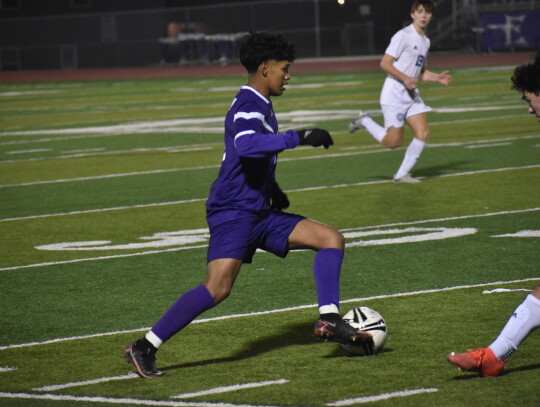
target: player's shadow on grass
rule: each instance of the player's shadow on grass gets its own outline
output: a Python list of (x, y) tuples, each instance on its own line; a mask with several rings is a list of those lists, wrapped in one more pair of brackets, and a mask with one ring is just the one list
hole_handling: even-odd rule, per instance
[[(506, 368), (501, 375), (502, 376), (518, 372), (522, 372), (535, 370), (540, 369), (540, 364), (533, 364), (514, 368)], [(468, 373), (464, 372), (458, 376), (454, 376), (452, 380), (469, 380), (478, 378), (482, 378), (479, 373)]]
[[(211, 364), (233, 362), (248, 358), (255, 357), (261, 354), (281, 348), (290, 346), (301, 345), (309, 345), (317, 342), (313, 331), (314, 321), (307, 323), (299, 323), (283, 326), (279, 332), (273, 335), (263, 336), (251, 342), (247, 341), (242, 349), (230, 356), (210, 359), (170, 366), (162, 368), (163, 371), (192, 367), (202, 366)], [(341, 356), (347, 355), (343, 349)], [(224, 335), (224, 342), (228, 341)]]
[[(334, 349), (333, 353), (325, 357), (328, 358), (339, 358), (346, 357), (357, 358), (362, 357), (364, 356), (354, 355), (349, 353), (340, 346), (339, 346)], [(376, 353), (378, 355), (386, 353), (393, 352), (393, 348), (386, 348), (386, 347)]]
[(471, 161), (466, 161), (463, 160), (451, 162), (429, 167), (422, 167), (415, 171), (414, 170), (414, 175), (418, 177), (435, 177), (447, 174), (451, 171), (464, 171), (462, 170), (470, 171), (470, 167)]
[[(424, 167), (414, 170), (413, 177), (419, 177), (430, 178), (439, 176), (447, 174), (451, 171), (457, 171), (470, 170), (470, 165), (471, 161), (463, 161), (456, 161), (435, 166), (428, 167)], [(374, 175), (373, 179), (374, 178), (378, 180), (392, 180), (392, 176), (386, 175)]]

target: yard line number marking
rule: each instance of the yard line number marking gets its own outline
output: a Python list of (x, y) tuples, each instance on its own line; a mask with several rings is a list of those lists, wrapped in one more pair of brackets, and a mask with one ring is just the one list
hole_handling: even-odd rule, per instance
[[(491, 213), (414, 221), (356, 228), (341, 229), (344, 235), (352, 237), (366, 236), (374, 234), (374, 230), (387, 227), (391, 227), (458, 220), (538, 211), (540, 207), (511, 211), (504, 211)], [(0, 268), (0, 271), (16, 270), (30, 268), (63, 264), (68, 264), (87, 261), (94, 261), (163, 253), (207, 247), (206, 243), (158, 250), (151, 250), (135, 253), (85, 258), (54, 262), (40, 263)], [(51, 245), (45, 245), (38, 248), (48, 250), (69, 249), (88, 250), (89, 245), (94, 245), (93, 250), (99, 249), (99, 244), (108, 244), (108, 241), (95, 241), (93, 242), (74, 242)], [(384, 240), (348, 242), (346, 247), (362, 246), (380, 244), (394, 244), (408, 241), (426, 239), (427, 234), (419, 235)], [(431, 238), (444, 238), (460, 236), (475, 233), (472, 228), (431, 228)], [(145, 240), (170, 238), (179, 242), (191, 236), (184, 236), (188, 231), (178, 231), (160, 233), (150, 237), (144, 237)], [(520, 231), (507, 237), (534, 237), (540, 233), (536, 231)], [(201, 233), (192, 243), (200, 243), (206, 229), (192, 230)], [(414, 231), (414, 228), (406, 228), (398, 232)], [(153, 246), (146, 243), (139, 243), (147, 248), (159, 246)], [(130, 245), (122, 245), (122, 248), (135, 248)], [(386, 232), (378, 230), (377, 234), (383, 234)], [(427, 231), (425, 227), (417, 230)], [(359, 231), (370, 229), (371, 231), (363, 232)], [(445, 230), (452, 235), (445, 235)], [(493, 237), (503, 237), (499, 235)]]

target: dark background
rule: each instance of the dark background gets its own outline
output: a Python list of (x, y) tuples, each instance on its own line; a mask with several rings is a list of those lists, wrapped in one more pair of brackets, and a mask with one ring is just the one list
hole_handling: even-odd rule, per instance
[[(352, 57), (382, 54), (395, 31), (410, 23), (409, 13), (412, 0), (347, 0), (343, 6), (335, 0), (242, 0), (230, 1), (204, 0), (0, 0), (0, 70), (61, 69), (219, 64), (224, 65), (236, 62), (237, 45), (242, 33), (252, 30), (281, 32), (297, 44), (299, 58)], [(505, 0), (438, 0), (436, 15), (427, 33), (432, 42), (431, 52), (456, 52), (467, 53), (482, 52), (474, 29), (483, 10), (501, 10), (505, 8), (534, 7), (534, 1)], [(222, 38), (216, 34), (226, 34), (232, 37)], [(179, 41), (178, 33), (185, 36)]]

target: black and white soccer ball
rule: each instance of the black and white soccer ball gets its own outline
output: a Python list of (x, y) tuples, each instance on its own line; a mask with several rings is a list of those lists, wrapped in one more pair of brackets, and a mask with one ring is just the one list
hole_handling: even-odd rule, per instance
[[(383, 347), (387, 339), (388, 331), (386, 322), (380, 313), (370, 308), (363, 306), (349, 310), (343, 317), (343, 320), (355, 329), (365, 331), (369, 333), (373, 336), (374, 346), (374, 353), (378, 353)], [(346, 346), (342, 345), (345, 350), (354, 355), (365, 355), (363, 348), (359, 346)]]

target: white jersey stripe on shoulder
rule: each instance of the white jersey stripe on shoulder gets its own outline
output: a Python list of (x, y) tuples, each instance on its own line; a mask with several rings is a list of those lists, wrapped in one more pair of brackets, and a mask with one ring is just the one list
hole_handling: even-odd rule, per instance
[(248, 120), (253, 119), (257, 119), (262, 121), (264, 120), (264, 116), (259, 112), (237, 112), (234, 116), (234, 122), (238, 119), (244, 119)]
[(274, 133), (274, 129), (266, 122), (264, 115), (258, 112), (237, 112), (234, 116), (234, 122), (238, 119), (243, 119), (248, 120), (255, 119), (260, 120), (263, 125), (269, 132), (273, 134)]

